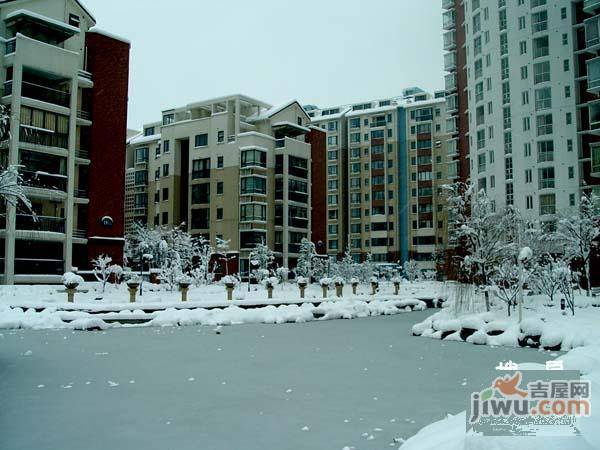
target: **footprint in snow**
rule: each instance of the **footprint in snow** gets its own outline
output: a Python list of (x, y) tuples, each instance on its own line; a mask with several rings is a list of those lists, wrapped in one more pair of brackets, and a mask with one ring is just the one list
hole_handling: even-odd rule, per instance
[(383, 429), (379, 428), (374, 428), (375, 433), (376, 432), (380, 432), (384, 430)]
[(196, 380), (195, 379), (194, 377), (190, 377), (189, 379), (188, 377), (188, 381), (192, 382)]
[(300, 430), (303, 431), (308, 431), (311, 429), (307, 426), (305, 426)]
[(114, 387), (119, 386), (119, 383), (114, 382), (112, 381), (108, 381), (108, 385), (111, 387)]
[(288, 389), (284, 392), (288, 393), (292, 393), (294, 391), (292, 389)]
[(24, 351), (23, 356), (32, 356), (33, 352), (30, 350), (29, 350), (25, 352)]
[(41, 388), (40, 389), (45, 387), (45, 385), (41, 384), (37, 386), (37, 388)]

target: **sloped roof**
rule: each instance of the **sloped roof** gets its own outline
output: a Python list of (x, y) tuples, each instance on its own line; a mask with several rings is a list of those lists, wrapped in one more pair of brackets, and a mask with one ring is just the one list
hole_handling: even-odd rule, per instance
[[(71, 0), (73, 1), (89, 16), (94, 23), (96, 23), (96, 20), (87, 7), (79, 0)], [(19, 0), (0, 0), (0, 5), (14, 2)]]

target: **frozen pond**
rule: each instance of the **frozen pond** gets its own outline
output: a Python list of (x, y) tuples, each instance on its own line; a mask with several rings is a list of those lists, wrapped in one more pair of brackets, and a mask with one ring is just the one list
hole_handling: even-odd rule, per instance
[(199, 450), (308, 449), (341, 450), (346, 446), (358, 449), (388, 449), (394, 438), (408, 438), (427, 424), (465, 409), (469, 393), (492, 380), (485, 368), (493, 368), (501, 360), (543, 362), (552, 357), (534, 350), (480, 347), (474, 345), (411, 337), (411, 326), (431, 315), (432, 311), (391, 316), (282, 325), (247, 325), (224, 327), (220, 336), (210, 327), (112, 329), (106, 332), (34, 331), (0, 331), (0, 449), (122, 450)]

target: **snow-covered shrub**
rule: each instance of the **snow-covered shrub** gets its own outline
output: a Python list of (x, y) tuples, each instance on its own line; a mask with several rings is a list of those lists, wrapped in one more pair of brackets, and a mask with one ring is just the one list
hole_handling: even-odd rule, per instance
[(276, 277), (269, 277), (265, 279), (262, 282), (265, 288), (273, 288), (279, 284), (279, 279)]
[(279, 267), (276, 269), (276, 273), (279, 279), (279, 280), (282, 284), (286, 282), (288, 279), (290, 271), (287, 267)]
[(345, 279), (343, 277), (339, 276), (337, 277), (335, 277), (333, 281), (335, 285), (341, 285), (343, 286), (345, 282)]
[(117, 280), (121, 275), (123, 271), (121, 266), (112, 264), (112, 258), (107, 255), (99, 255), (96, 259), (92, 260), (93, 268), (93, 273), (96, 278), (101, 284), (103, 294), (105, 291), (105, 287), (107, 282), (109, 282), (111, 276), (114, 276)]
[(408, 279), (411, 283), (414, 282), (417, 277), (419, 273), (419, 268), (418, 263), (414, 260), (410, 260), (405, 263), (404, 268), (405, 271)]
[(296, 283), (299, 285), (307, 285), (308, 283), (308, 279), (302, 276), (298, 276), (296, 279)]
[(321, 286), (329, 286), (332, 284), (333, 280), (331, 278), (323, 277), (325, 278), (321, 278), (320, 283)]
[(227, 275), (221, 279), (221, 283), (224, 285), (237, 285), (238, 281), (236, 277), (229, 275)]
[(72, 272), (66, 272), (62, 277), (62, 284), (69, 288), (74, 288), (78, 286), (79, 285), (84, 283), (84, 281), (82, 277)]

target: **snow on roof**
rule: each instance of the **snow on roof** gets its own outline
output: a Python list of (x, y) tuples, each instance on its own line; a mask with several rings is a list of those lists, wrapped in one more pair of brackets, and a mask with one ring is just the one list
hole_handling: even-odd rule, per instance
[(341, 107), (339, 113), (332, 114), (328, 115), (323, 115), (312, 117), (311, 116), (311, 121), (314, 122), (326, 121), (331, 120), (336, 120), (342, 117), (352, 109), (351, 107)]
[(309, 133), (310, 129), (301, 125), (287, 121), (281, 121), (273, 124), (272, 123), (272, 127), (276, 127), (287, 126), (300, 129), (305, 131)]
[(308, 116), (308, 115), (301, 105), (300, 105), (298, 101), (294, 99), (287, 102), (272, 107), (268, 109), (263, 111), (259, 114), (255, 114), (247, 118), (248, 121), (259, 121), (268, 119), (287, 108), (295, 103), (297, 103), (304, 113)]
[(74, 33), (80, 33), (80, 29), (76, 27), (55, 19), (53, 18), (23, 9), (19, 9), (12, 12), (6, 15), (5, 21), (15, 18), (19, 16), (25, 16), (41, 21), (48, 23), (64, 30), (70, 31)]
[(401, 105), (395, 104), (394, 104), (386, 106), (373, 108), (354, 111), (347, 113), (347, 117), (353, 117), (360, 116), (365, 114), (369, 114), (385, 112), (395, 110)]
[(94, 26), (88, 30), (88, 32), (93, 33), (99, 34), (124, 43), (131, 45), (131, 41), (127, 39)]
[[(87, 7), (79, 0), (73, 0), (90, 18), (95, 24), (97, 22)], [(17, 0), (0, 0), (0, 4), (13, 2)]]
[(160, 140), (161, 138), (161, 134), (156, 134), (148, 136), (145, 136), (141, 133), (136, 136), (130, 139), (128, 142), (129, 145), (137, 145), (144, 144)]

